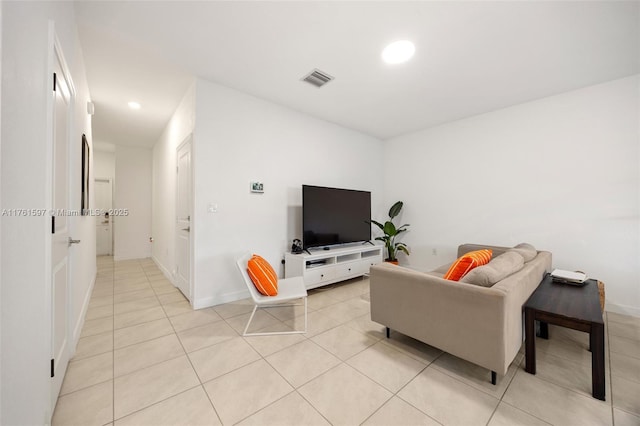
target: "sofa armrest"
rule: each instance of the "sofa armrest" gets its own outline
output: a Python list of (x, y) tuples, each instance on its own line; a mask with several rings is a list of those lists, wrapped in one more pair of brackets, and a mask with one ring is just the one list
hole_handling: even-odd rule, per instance
[(371, 319), (376, 322), (457, 356), (468, 360), (502, 374), (506, 373), (504, 352), (506, 328), (506, 293), (498, 289), (482, 287), (464, 283), (450, 281), (434, 276), (392, 265), (381, 264), (371, 268), (370, 281)]

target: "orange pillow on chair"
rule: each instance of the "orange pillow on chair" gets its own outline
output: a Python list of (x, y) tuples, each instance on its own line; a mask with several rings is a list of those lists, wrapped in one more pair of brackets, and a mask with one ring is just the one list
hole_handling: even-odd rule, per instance
[(258, 255), (255, 254), (248, 260), (247, 269), (248, 274), (256, 288), (260, 293), (266, 296), (274, 296), (278, 294), (278, 278), (276, 272), (272, 267), (265, 259)]
[(486, 265), (491, 260), (492, 254), (492, 249), (483, 249), (480, 250), (469, 252), (457, 259), (451, 266), (447, 272), (443, 277), (445, 279), (454, 281), (458, 281), (466, 274), (473, 269), (478, 266)]

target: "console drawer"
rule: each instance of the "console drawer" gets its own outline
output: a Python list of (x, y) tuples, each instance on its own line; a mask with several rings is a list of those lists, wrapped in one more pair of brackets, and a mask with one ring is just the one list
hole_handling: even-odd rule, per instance
[(336, 267), (337, 271), (336, 272), (338, 277), (346, 277), (360, 275), (365, 273), (364, 266), (368, 272), (368, 264), (366, 265), (362, 262), (349, 262), (349, 263), (337, 265)]
[(335, 267), (331, 267), (325, 268), (321, 267), (305, 271), (304, 277), (305, 285), (312, 285), (320, 283), (334, 279), (336, 275)]

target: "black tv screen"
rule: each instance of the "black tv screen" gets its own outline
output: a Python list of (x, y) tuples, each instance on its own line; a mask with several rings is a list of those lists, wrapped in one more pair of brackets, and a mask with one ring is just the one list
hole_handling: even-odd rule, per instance
[(371, 192), (364, 191), (303, 185), (303, 248), (307, 248), (340, 244), (369, 241), (371, 237), (371, 226), (368, 222), (371, 217)]

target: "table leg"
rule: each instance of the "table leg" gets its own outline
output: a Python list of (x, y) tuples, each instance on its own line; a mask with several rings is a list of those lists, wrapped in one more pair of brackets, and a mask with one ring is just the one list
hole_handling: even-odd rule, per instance
[(590, 343), (592, 359), (592, 393), (593, 397), (605, 401), (605, 373), (604, 350), (604, 324), (592, 324), (590, 334)]
[(539, 337), (544, 339), (548, 339), (549, 338), (548, 323), (541, 321), (539, 321), (540, 330), (539, 331)]
[(536, 335), (535, 328), (535, 314), (533, 308), (525, 308), (525, 354), (526, 360), (525, 371), (532, 374), (536, 374), (535, 344)]

